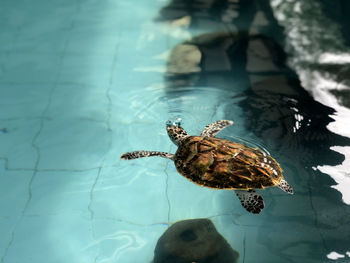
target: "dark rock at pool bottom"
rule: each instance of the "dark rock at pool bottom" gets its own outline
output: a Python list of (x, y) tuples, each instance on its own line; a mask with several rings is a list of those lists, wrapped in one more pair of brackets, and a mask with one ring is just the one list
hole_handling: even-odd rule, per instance
[(154, 263), (223, 263), (234, 263), (238, 262), (239, 254), (237, 251), (233, 250), (226, 240), (218, 232), (212, 222), (208, 219), (191, 219), (177, 222), (167, 229), (167, 230), (159, 239), (155, 248)]

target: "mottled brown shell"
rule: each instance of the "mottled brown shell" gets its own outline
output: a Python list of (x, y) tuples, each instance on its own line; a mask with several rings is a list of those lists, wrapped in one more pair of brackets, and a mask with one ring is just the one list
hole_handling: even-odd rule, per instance
[(277, 161), (260, 149), (246, 146), (242, 144), (222, 139), (210, 137), (190, 136), (181, 143), (175, 155), (175, 165), (179, 173), (180, 173), (190, 180), (202, 186), (218, 189), (258, 189), (278, 185), (282, 177), (282, 170)]

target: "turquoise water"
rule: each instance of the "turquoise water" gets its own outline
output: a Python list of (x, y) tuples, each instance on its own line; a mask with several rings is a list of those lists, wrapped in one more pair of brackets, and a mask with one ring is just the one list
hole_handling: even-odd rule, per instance
[[(131, 263), (152, 262), (158, 238), (175, 222), (188, 219), (208, 218), (232, 248), (240, 254), (239, 262), (283, 263), (288, 262), (350, 262), (349, 230), (349, 167), (350, 149), (348, 89), (349, 51), (340, 24), (329, 15), (320, 1), (309, 1), (266, 1), (190, 1), (186, 4), (181, 1), (75, 1), (57, 0), (53, 1), (3, 0), (0, 4), (0, 175), (0, 263), (65, 262)], [(260, 215), (249, 214), (241, 205), (233, 192), (202, 188), (181, 177), (170, 160), (155, 158), (126, 161), (118, 159), (123, 152), (135, 150), (154, 150), (174, 153), (176, 149), (166, 134), (165, 121), (180, 116), (185, 129), (191, 134), (198, 135), (205, 125), (219, 119), (231, 119), (236, 123), (218, 135), (233, 140), (240, 138), (267, 149), (281, 164), (285, 177), (295, 190), (293, 197), (276, 188), (261, 190), (266, 207)]]

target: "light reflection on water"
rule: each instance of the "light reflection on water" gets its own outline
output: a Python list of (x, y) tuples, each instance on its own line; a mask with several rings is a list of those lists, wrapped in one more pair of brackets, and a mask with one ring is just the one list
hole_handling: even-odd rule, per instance
[[(276, 1), (271, 2), (278, 20), (285, 28), (287, 43), (286, 49), (291, 53), (289, 60), (291, 65), (298, 73), (305, 89), (309, 91), (316, 100), (334, 109), (334, 113), (329, 116), (335, 120), (326, 126), (332, 132), (350, 138), (349, 124), (350, 118), (350, 110), (346, 104), (346, 92), (350, 90), (350, 86), (348, 80), (350, 48), (345, 45), (340, 26), (329, 18), (324, 11), (322, 5), (319, 1), (290, 1), (286, 2)], [(330, 150), (336, 151), (346, 157), (343, 162), (333, 166), (318, 164), (316, 168), (332, 177), (335, 181), (337, 185), (331, 186), (342, 193), (342, 199), (346, 204), (350, 204), (348, 189), (350, 189), (350, 183), (347, 172), (350, 166), (349, 160), (350, 154), (348, 148), (336, 143), (330, 146)], [(297, 9), (299, 12), (290, 12)], [(312, 17), (307, 15), (312, 13)]]
[(342, 193), (342, 198), (343, 202), (349, 205), (350, 205), (350, 191), (349, 193), (350, 185), (350, 173), (348, 168), (350, 167), (350, 147), (344, 147), (334, 146), (330, 148), (345, 155), (345, 159), (341, 164), (333, 166), (325, 165), (320, 165), (316, 167), (318, 170), (329, 175), (331, 175), (337, 184), (338, 185), (333, 185), (332, 187)]
[(228, 106), (232, 107), (230, 109), (234, 114), (233, 118), (240, 123), (242, 118), (240, 108), (234, 105), (243, 98), (234, 98), (235, 94), (234, 91), (222, 90), (212, 87), (191, 87), (171, 88), (161, 85), (155, 85), (144, 89), (130, 92), (127, 96), (131, 99), (132, 117), (140, 120), (157, 121), (162, 122), (161, 125), (165, 124), (165, 120), (173, 119), (178, 117), (182, 119), (182, 124), (186, 126), (190, 129), (200, 130), (209, 122), (225, 118), (225, 111), (228, 111)]

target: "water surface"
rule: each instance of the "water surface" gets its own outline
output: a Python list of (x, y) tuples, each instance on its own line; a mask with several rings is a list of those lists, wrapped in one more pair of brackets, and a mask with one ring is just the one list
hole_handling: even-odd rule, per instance
[[(111, 1), (35, 1), (2, 1), (0, 5), (0, 108), (0, 262), (123, 262), (151, 262), (158, 239), (174, 222), (187, 219), (209, 218), (231, 247), (240, 254), (239, 262), (348, 262), (350, 254), (349, 242), (349, 157), (350, 135), (347, 128), (350, 119), (348, 97), (349, 49), (344, 20), (333, 18), (322, 1), (247, 1)], [(219, 119), (233, 119), (234, 125), (220, 132), (219, 137), (235, 140), (239, 138), (268, 150), (281, 164), (285, 177), (295, 190), (293, 197), (276, 188), (262, 190), (266, 207), (260, 215), (246, 213), (232, 191), (220, 191), (199, 187), (178, 174), (172, 162), (161, 158), (151, 158), (129, 161), (119, 160), (120, 153), (135, 150), (156, 150), (174, 153), (176, 149), (167, 136), (164, 122), (175, 117), (182, 118), (184, 128), (191, 134), (198, 135), (206, 124)]]

